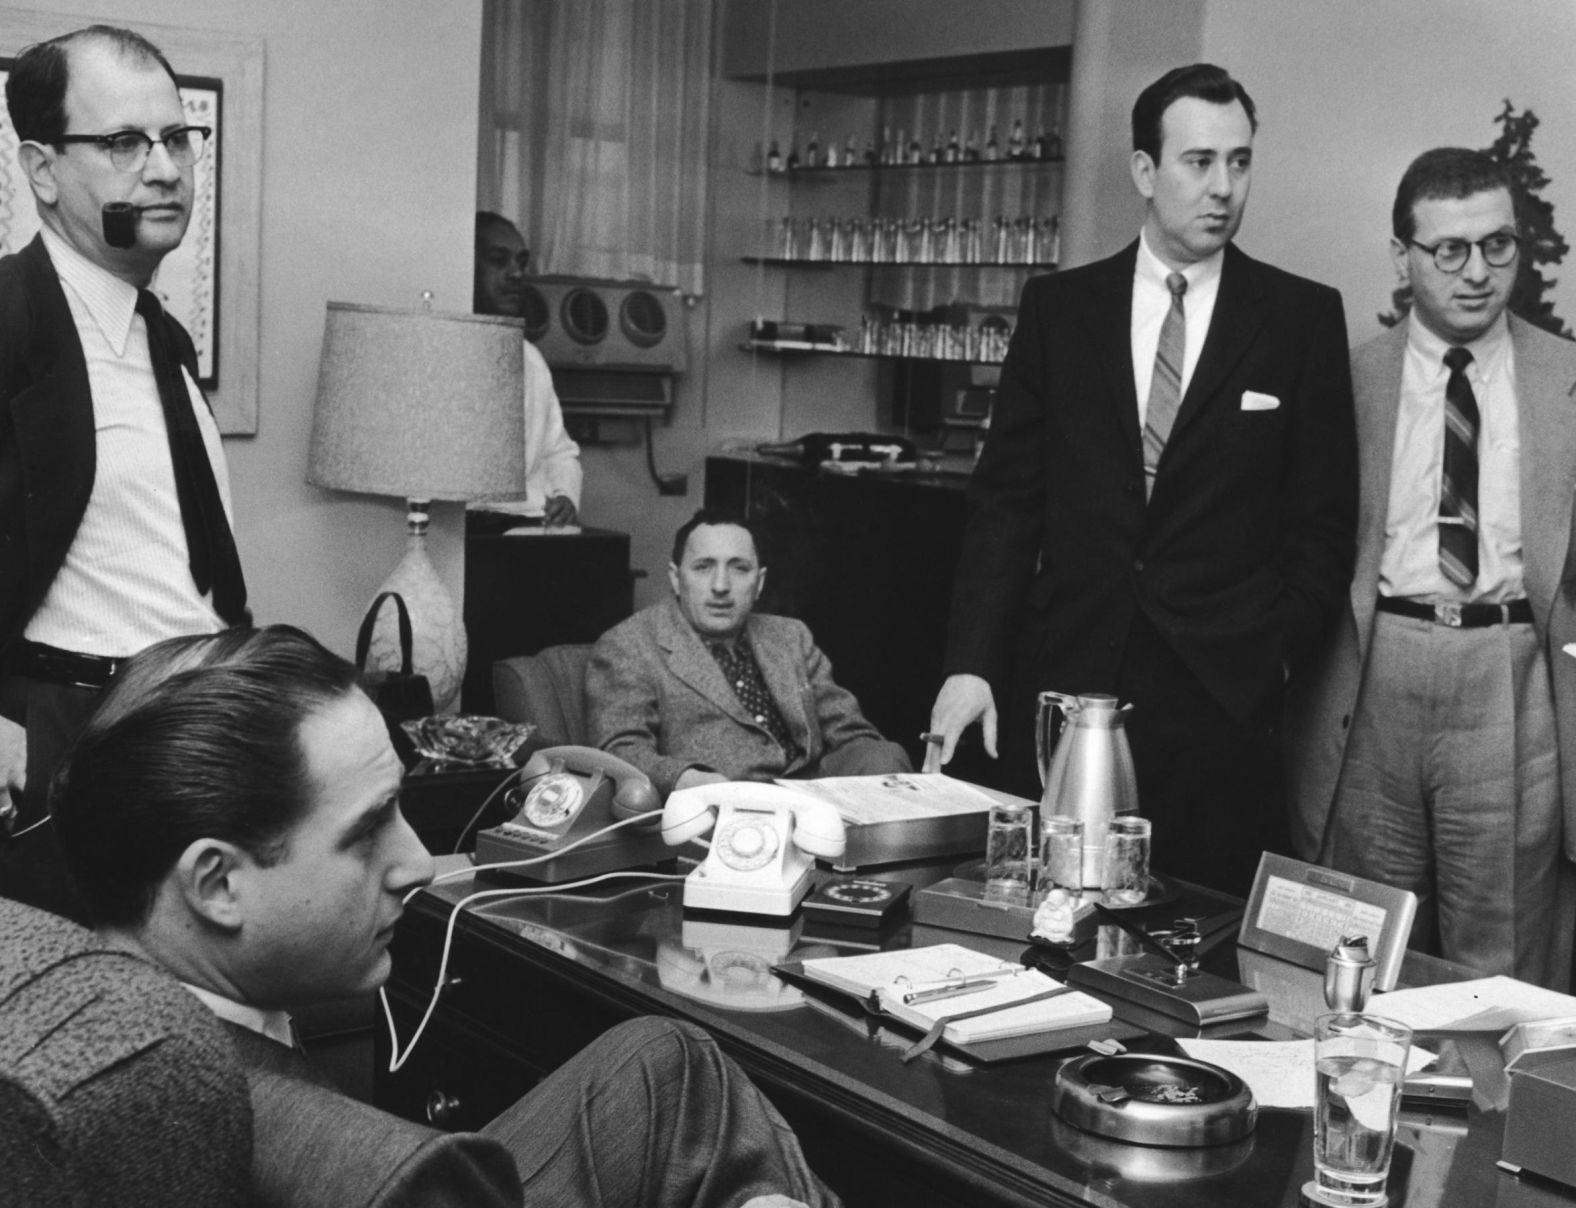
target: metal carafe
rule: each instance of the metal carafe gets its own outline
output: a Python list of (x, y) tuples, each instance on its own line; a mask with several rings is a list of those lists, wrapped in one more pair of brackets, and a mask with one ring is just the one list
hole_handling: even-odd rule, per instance
[(1106, 824), (1115, 814), (1136, 813), (1139, 805), (1134, 766), (1125, 730), (1125, 720), (1132, 706), (1118, 707), (1116, 697), (1104, 694), (1072, 695), (1047, 690), (1039, 694), (1036, 724), (1036, 745), (1042, 788), (1041, 817), (1059, 815), (1080, 818), (1084, 823), (1083, 876), (1085, 888), (1101, 887)]

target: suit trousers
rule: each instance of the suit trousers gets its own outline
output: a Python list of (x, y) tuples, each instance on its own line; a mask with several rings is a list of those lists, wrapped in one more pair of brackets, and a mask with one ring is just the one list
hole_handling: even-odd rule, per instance
[(72, 883), (51, 824), (36, 825), (47, 815), (49, 785), (55, 770), (91, 714), (100, 694), (98, 689), (58, 684), (20, 676), (0, 676), (0, 713), (27, 728), (27, 781), (16, 831), (29, 830), (18, 838), (0, 837), (0, 895), (91, 925), (86, 908)]
[(1332, 867), (1418, 893), (1419, 910), (1411, 944), (1491, 974), (1506, 974), (1563, 990), (1569, 988), (1573, 911), (1571, 870), (1560, 854), (1561, 810), (1553, 701), (1543, 642), (1531, 623), (1461, 629), (1379, 612), (1333, 808), (1328, 853)]
[(808, 1168), (794, 1133), (776, 1110), (704, 1030), (690, 1024), (642, 1018), (610, 1030), (484, 1128), (483, 1134), (502, 1143), (515, 1158), (528, 1205), (716, 1205), (731, 1205), (776, 1192), (813, 1206), (839, 1204)]

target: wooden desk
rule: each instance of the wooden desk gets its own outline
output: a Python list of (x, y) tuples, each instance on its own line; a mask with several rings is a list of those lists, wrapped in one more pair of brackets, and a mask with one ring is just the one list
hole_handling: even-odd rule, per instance
[[(1297, 1204), (1300, 1186), (1312, 1176), (1311, 1113), (1265, 1109), (1251, 1138), (1217, 1149), (1165, 1150), (1108, 1142), (1064, 1126), (1048, 1109), (1048, 1091), (1058, 1056), (1037, 1057), (993, 1066), (973, 1066), (933, 1051), (905, 1066), (895, 1056), (896, 1041), (912, 1039), (781, 983), (768, 969), (783, 958), (833, 954), (833, 947), (804, 938), (802, 920), (786, 928), (700, 921), (683, 915), (678, 884), (630, 880), (591, 890), (527, 898), (466, 912), (458, 925), (447, 990), (418, 1049), (399, 1076), (386, 1075), (388, 1040), (380, 1026), (376, 1102), (411, 1119), (425, 1119), (429, 1105), (446, 1128), (478, 1127), (604, 1029), (632, 1015), (655, 1012), (705, 1025), (778, 1105), (799, 1133), (813, 1166), (851, 1205), (1104, 1205), (1108, 1208), (1207, 1208)], [(1409, 1118), (1392, 1167), (1390, 1204), (1412, 1208), (1544, 1208), (1573, 1200), (1495, 1169), (1504, 1117), (1476, 1110)], [(472, 886), (468, 880), (419, 895), (398, 928), (390, 993), (402, 1044), (407, 1042), (431, 994), (450, 906)], [(1239, 1025), (1238, 1035), (1284, 1040), (1318, 1005), (1319, 977), (1275, 961), (1251, 974), (1273, 1002), (1271, 1017)], [(1410, 956), (1403, 979), (1412, 985), (1447, 977), (1450, 968)], [(929, 943), (958, 937), (903, 925), (888, 944)], [(951, 871), (937, 866), (889, 872), (925, 884)], [(1214, 958), (1236, 959), (1228, 944)]]

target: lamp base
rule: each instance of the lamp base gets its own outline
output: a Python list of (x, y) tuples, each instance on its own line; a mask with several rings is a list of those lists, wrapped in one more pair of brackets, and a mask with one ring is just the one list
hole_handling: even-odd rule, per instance
[[(407, 545), (403, 557), (377, 591), (398, 593), (404, 599), (412, 625), (412, 670), (428, 679), (437, 713), (452, 712), (458, 703), (468, 652), (464, 627), (453, 598), (438, 575), (424, 547), (428, 518), (426, 501), (411, 500), (407, 517)], [(397, 671), (402, 663), (397, 618), (392, 608), (385, 608), (379, 617), (370, 642), (367, 663), (369, 668)]]

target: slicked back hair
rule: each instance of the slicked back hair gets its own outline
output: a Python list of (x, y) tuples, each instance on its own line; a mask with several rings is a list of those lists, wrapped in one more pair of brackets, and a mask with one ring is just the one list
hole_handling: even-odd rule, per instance
[(89, 26), (24, 48), (13, 62), (6, 83), (6, 103), (18, 140), (58, 145), (57, 140), (67, 132), (66, 97), (70, 80), (70, 54), (79, 45), (94, 42), (109, 46), (125, 57), (137, 62), (158, 64), (175, 83), (175, 74), (167, 59), (151, 41), (133, 30), (101, 24)]
[(1164, 113), (1176, 101), (1190, 97), (1221, 105), (1240, 101), (1249, 119), (1251, 130), (1256, 134), (1258, 127), (1256, 107), (1244, 87), (1222, 68), (1208, 63), (1197, 63), (1173, 69), (1146, 87), (1136, 100), (1131, 114), (1132, 144), (1134, 151), (1144, 151), (1156, 165), (1161, 159)]
[(1409, 242), (1416, 231), (1415, 205), (1418, 201), (1440, 199), (1451, 200), (1462, 199), (1479, 193), (1504, 189), (1509, 193), (1518, 215), (1520, 208), (1516, 190), (1508, 173), (1502, 165), (1484, 152), (1457, 147), (1442, 147), (1425, 151), (1413, 160), (1401, 177), (1392, 211), (1392, 233), (1403, 243)]
[(161, 641), (134, 657), (111, 685), (51, 783), (53, 824), (74, 879), (98, 925), (133, 925), (145, 920), (164, 878), (190, 843), (207, 837), (233, 843), (266, 867), (284, 856), (292, 829), (313, 807), (314, 789), (299, 738), (305, 720), (357, 689), (358, 670), (297, 628), (280, 625)]

